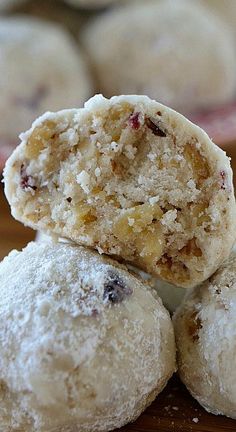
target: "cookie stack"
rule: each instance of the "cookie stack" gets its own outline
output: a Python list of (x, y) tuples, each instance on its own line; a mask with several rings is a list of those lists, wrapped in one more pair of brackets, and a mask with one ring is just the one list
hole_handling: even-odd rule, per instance
[[(233, 190), (230, 163), (224, 152), (215, 146), (202, 130), (174, 111), (144, 96), (121, 96), (108, 99), (98, 95), (88, 101), (82, 109), (65, 110), (57, 113), (47, 113), (34, 122), (32, 128), (21, 136), (21, 143), (7, 162), (4, 173), (5, 191), (13, 216), (28, 226), (70, 242), (31, 243), (21, 252), (12, 252), (0, 265), (2, 298), (0, 304), (0, 334), (2, 345), (0, 362), (2, 399), (0, 419), (6, 430), (43, 431), (107, 431), (121, 426), (137, 417), (162, 389), (175, 369), (175, 346), (172, 325), (168, 314), (155, 292), (142, 280), (127, 270), (127, 263), (178, 286), (193, 287), (209, 278), (229, 256), (236, 236), (236, 207)], [(190, 319), (198, 324), (197, 314)]]

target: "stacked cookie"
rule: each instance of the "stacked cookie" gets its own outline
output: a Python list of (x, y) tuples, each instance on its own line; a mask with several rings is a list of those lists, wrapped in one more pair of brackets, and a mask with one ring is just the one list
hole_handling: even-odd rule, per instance
[[(1, 76), (0, 81), (1, 93), (0, 108), (1, 112), (0, 125), (0, 131), (1, 153), (9, 155), (9, 151), (17, 145), (19, 133), (29, 127), (34, 119), (40, 115), (46, 110), (58, 110), (62, 107), (70, 107), (83, 105), (84, 101), (91, 95), (93, 85), (90, 76), (83, 54), (69, 33), (59, 25), (31, 17), (22, 15), (16, 17), (0, 18), (0, 66)], [(12, 116), (16, 119), (12, 123)]]
[(125, 264), (130, 264), (176, 285), (192, 288), (210, 277), (230, 254), (235, 238), (236, 210), (230, 164), (224, 152), (215, 146), (202, 130), (174, 111), (144, 96), (121, 96), (108, 99), (98, 95), (89, 100), (82, 109), (65, 110), (57, 113), (47, 113), (34, 122), (32, 128), (21, 136), (21, 143), (7, 162), (4, 173), (6, 194), (14, 217), (30, 227), (71, 242), (31, 243), (21, 253), (13, 252), (1, 263), (2, 297), (0, 304), (0, 332), (2, 343), (0, 363), (2, 403), (0, 413), (0, 419), (6, 430), (42, 431), (106, 431), (120, 426), (137, 417), (162, 389), (175, 369), (175, 345), (170, 317), (155, 293), (146, 283), (128, 270)]
[(221, 414), (236, 419), (236, 378), (234, 368), (236, 348), (236, 322), (235, 318), (236, 302), (236, 255), (234, 251), (230, 257), (211, 278), (200, 286), (190, 290), (182, 304), (174, 315), (175, 332), (178, 349), (178, 366), (180, 377), (191, 393), (206, 410), (214, 414)]
[(0, 265), (1, 290), (0, 314), (1, 356), (0, 360), (1, 382), (0, 394), (1, 398), (0, 421), (4, 431), (104, 431), (114, 429), (136, 418), (163, 388), (175, 369), (175, 347), (173, 330), (170, 318), (159, 299), (149, 287), (128, 272), (124, 266), (83, 247), (60, 243), (50, 245), (46, 244), (31, 243), (21, 252), (13, 251)]
[(236, 61), (234, 38), (232, 30), (227, 24), (199, 1), (173, 0), (128, 1), (99, 15), (87, 25), (81, 36), (85, 50), (88, 54), (97, 87), (107, 97), (118, 94), (146, 94), (179, 111), (184, 114), (213, 109), (233, 100), (236, 92), (236, 81), (235, 77)]

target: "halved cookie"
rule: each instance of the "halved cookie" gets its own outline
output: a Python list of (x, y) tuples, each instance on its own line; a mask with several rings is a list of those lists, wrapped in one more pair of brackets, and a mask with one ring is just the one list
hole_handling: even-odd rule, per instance
[(45, 232), (52, 232), (81, 244), (96, 248), (99, 252), (108, 254), (131, 263), (154, 275), (180, 286), (194, 286), (210, 276), (229, 255), (236, 236), (236, 212), (230, 163), (224, 152), (217, 147), (201, 129), (176, 112), (144, 96), (122, 96), (106, 99), (100, 95), (89, 100), (82, 109), (65, 110), (57, 113), (47, 113), (37, 120), (29, 131), (21, 135), (22, 142), (8, 160), (5, 170), (5, 192), (12, 209), (13, 216), (27, 225)]

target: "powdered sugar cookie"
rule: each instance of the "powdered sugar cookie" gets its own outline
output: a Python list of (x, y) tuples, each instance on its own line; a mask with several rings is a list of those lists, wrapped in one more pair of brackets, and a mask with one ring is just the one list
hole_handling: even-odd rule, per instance
[(193, 286), (205, 279), (217, 269), (221, 263), (230, 253), (236, 234), (235, 202), (232, 183), (232, 174), (228, 158), (222, 150), (215, 146), (202, 130), (174, 111), (144, 96), (123, 96), (106, 99), (101, 96), (96, 96), (85, 104), (85, 109), (66, 110), (56, 113), (47, 113), (36, 121), (28, 132), (21, 135), (22, 142), (7, 162), (5, 170), (5, 192), (15, 218), (36, 229), (68, 238), (78, 243), (96, 248), (100, 253), (110, 254), (133, 264), (149, 273), (181, 286)]
[(25, 1), (23, 0), (1, 0), (0, 3), (0, 11), (4, 11), (9, 9), (13, 7), (18, 5), (19, 3), (19, 5)]
[(206, 410), (215, 414), (222, 414), (236, 419), (236, 374), (234, 369), (236, 350), (236, 327), (235, 323), (236, 303), (236, 253), (234, 252), (226, 263), (207, 281), (201, 286), (194, 289), (189, 293), (177, 312), (174, 319), (178, 352), (179, 373), (182, 380), (186, 385), (191, 393)]
[(169, 315), (158, 298), (151, 289), (129, 273), (125, 267), (84, 248), (57, 243), (53, 245), (31, 243), (21, 252), (13, 251), (0, 265), (1, 292), (0, 297), (0, 335), (1, 345), (0, 368), (1, 379), (0, 394), (1, 401), (0, 412), (0, 424), (4, 431), (44, 432), (57, 431), (107, 431), (121, 426), (137, 417), (162, 389), (175, 369), (175, 345), (172, 325)]
[(107, 6), (118, 1), (119, 0), (64, 0), (68, 3), (76, 7), (91, 8), (96, 9), (94, 8), (99, 8)]
[(202, 1), (211, 11), (212, 12), (216, 14), (228, 24), (236, 37), (235, 25), (236, 15), (236, 2), (233, 0), (202, 0)]
[(203, 5), (196, 1), (155, 1), (129, 2), (124, 6), (109, 12), (100, 16), (85, 29), (84, 38), (84, 45), (90, 57), (97, 83), (97, 87), (106, 97), (118, 94), (145, 94), (182, 112), (187, 113), (198, 109), (209, 108), (233, 99), (236, 89), (236, 55), (233, 38), (229, 28)]
[(68, 108), (81, 105), (89, 97), (91, 90), (91, 83), (86, 65), (82, 55), (77, 46), (67, 32), (55, 24), (45, 22), (40, 20), (22, 16), (15, 18), (0, 18), (0, 87), (1, 91), (0, 106), (0, 146), (8, 146), (11, 150), (17, 144), (19, 133), (30, 126), (34, 118), (41, 114), (48, 109), (57, 110), (64, 107)]

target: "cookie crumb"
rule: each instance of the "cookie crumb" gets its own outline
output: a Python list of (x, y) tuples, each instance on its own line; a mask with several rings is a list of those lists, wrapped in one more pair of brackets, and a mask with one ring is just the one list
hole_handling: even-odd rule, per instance
[(86, 194), (88, 194), (90, 191), (89, 187), (90, 183), (90, 177), (88, 173), (84, 170), (82, 172), (76, 176), (76, 180), (77, 182), (81, 187)]
[(135, 222), (135, 219), (133, 218), (128, 218), (128, 222), (129, 226), (133, 226)]
[(155, 196), (150, 198), (149, 197), (149, 202), (152, 206), (153, 205), (159, 201), (159, 196)]
[(101, 169), (97, 167), (94, 172), (96, 177), (99, 177), (101, 174)]

